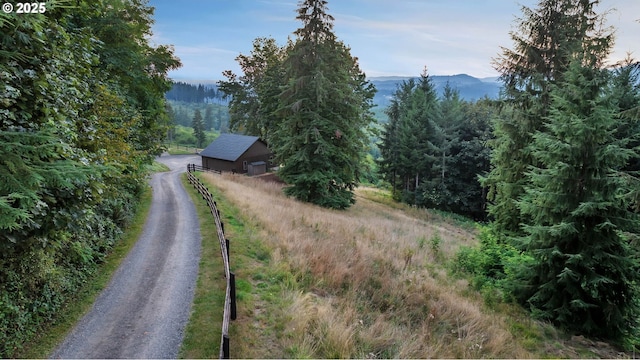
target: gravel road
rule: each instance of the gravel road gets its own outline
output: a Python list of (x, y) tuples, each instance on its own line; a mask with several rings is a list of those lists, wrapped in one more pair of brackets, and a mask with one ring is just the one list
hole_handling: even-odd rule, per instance
[(193, 204), (180, 181), (180, 173), (186, 171), (186, 163), (200, 163), (200, 157), (190, 155), (174, 156), (164, 155), (157, 160), (168, 165), (173, 171), (154, 174), (150, 181), (153, 191), (152, 206), (142, 234), (137, 242), (114, 275), (106, 289), (101, 293), (92, 308), (51, 355), (51, 358), (176, 358), (182, 341), (184, 328), (188, 320), (197, 278), (201, 239), (198, 221)]

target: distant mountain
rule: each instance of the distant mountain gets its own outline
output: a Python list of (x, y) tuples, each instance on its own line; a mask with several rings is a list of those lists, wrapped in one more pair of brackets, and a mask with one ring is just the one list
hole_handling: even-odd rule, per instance
[[(497, 77), (479, 79), (465, 74), (457, 74), (459, 75), (436, 76), (429, 76), (432, 81), (439, 96), (441, 96), (445, 87), (448, 82), (452, 88), (458, 90), (461, 98), (468, 101), (474, 101), (486, 97), (496, 99), (499, 95), (502, 84), (499, 82)], [(378, 90), (374, 99), (374, 103), (381, 107), (388, 106), (391, 99), (398, 86), (402, 81), (410, 79), (410, 77), (387, 76), (389, 77), (372, 77), (368, 79)]]
[[(486, 96), (492, 99), (496, 99), (499, 95), (500, 90), (502, 85), (499, 81), (499, 77), (481, 78), (476, 78), (466, 74), (460, 74), (456, 75), (446, 75), (430, 76), (433, 83), (439, 96), (442, 95), (443, 89), (448, 81), (451, 87), (458, 90), (461, 98), (468, 101), (474, 101), (482, 98)], [(381, 77), (371, 77), (367, 79), (376, 87), (377, 91), (373, 102), (381, 108), (388, 106), (391, 99), (398, 86), (402, 81), (410, 79), (412, 77), (392, 76), (385, 76)], [(203, 84), (205, 88), (217, 90), (216, 81), (212, 80), (174, 79), (177, 82), (182, 82), (195, 85)]]

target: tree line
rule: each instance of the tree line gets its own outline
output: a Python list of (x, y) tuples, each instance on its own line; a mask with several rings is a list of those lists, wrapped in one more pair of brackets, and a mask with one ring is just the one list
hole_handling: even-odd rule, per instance
[[(598, 0), (540, 0), (535, 8), (524, 7), (512, 35), (513, 48), (505, 47), (493, 63), (501, 75), (504, 91), (498, 100), (463, 101), (451, 86), (438, 98), (426, 70), (420, 78), (400, 83), (386, 111), (388, 122), (381, 129), (378, 145), (380, 149), (379, 171), (397, 200), (424, 207), (452, 211), (489, 222), (489, 233), (483, 233), (481, 244), (467, 270), (483, 275), (505, 298), (519, 303), (537, 318), (549, 321), (571, 332), (612, 340), (629, 347), (638, 346), (640, 311), (640, 261), (638, 257), (639, 211), (640, 66), (632, 57), (611, 67), (605, 64), (614, 40), (614, 30), (603, 26), (605, 17), (597, 12)], [(251, 53), (237, 57), (243, 75), (225, 71), (226, 80), (219, 83), (220, 90), (230, 97), (230, 129), (266, 138), (275, 153), (290, 196), (321, 205), (343, 209), (354, 202), (352, 191), (359, 181), (371, 123), (370, 110), (374, 89), (366, 80), (347, 46), (336, 40), (325, 0), (306, 0), (299, 5), (298, 18), (304, 25), (284, 47), (271, 38), (256, 38)]]
[(0, 297), (0, 357), (12, 357), (23, 343), (39, 331), (41, 325), (54, 321), (56, 312), (82, 287), (115, 243), (132, 216), (145, 185), (145, 168), (159, 152), (169, 125), (164, 96), (172, 85), (165, 74), (181, 65), (170, 46), (151, 46), (148, 40), (151, 33), (153, 9), (142, 0), (79, 1), (71, 2), (48, 2), (45, 14), (21, 15), (0, 13), (0, 146)]
[(216, 86), (206, 86), (202, 84), (195, 85), (183, 82), (173, 82), (171, 89), (165, 93), (166, 99), (174, 101), (192, 103), (203, 103), (212, 101), (214, 99), (223, 100), (223, 95), (217, 90)]
[(383, 127), (379, 145), (381, 157), (378, 161), (380, 175), (390, 184), (393, 197), (397, 200), (418, 206), (453, 212), (481, 220), (485, 220), (485, 190), (478, 181), (477, 175), (489, 171), (489, 152), (488, 142), (491, 137), (490, 121), (498, 112), (493, 101), (486, 99), (475, 102), (467, 102), (460, 99), (459, 93), (447, 84), (441, 97), (437, 96), (434, 86), (425, 70), (418, 80), (411, 79), (400, 84), (386, 110), (388, 121)]

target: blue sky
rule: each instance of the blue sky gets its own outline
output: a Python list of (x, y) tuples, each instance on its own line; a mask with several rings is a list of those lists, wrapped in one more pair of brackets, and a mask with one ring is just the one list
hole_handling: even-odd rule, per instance
[[(335, 17), (334, 30), (339, 39), (351, 47), (351, 54), (359, 58), (361, 68), (369, 76), (417, 76), (426, 65), (430, 75), (451, 75), (464, 73), (477, 77), (490, 77), (498, 75), (490, 62), (500, 54), (500, 46), (510, 48), (514, 46), (508, 34), (514, 27), (516, 17), (521, 16), (521, 6), (535, 7), (537, 0), (328, 0), (329, 13)], [(252, 47), (252, 41), (258, 37), (273, 37), (282, 45), (300, 25), (295, 18), (298, 0), (150, 0), (149, 4), (155, 8), (152, 44), (172, 44), (184, 66), (168, 75), (175, 80), (222, 80), (222, 71), (229, 69), (240, 73), (235, 57), (241, 53), (248, 54)], [(628, 51), (640, 59), (640, 0), (602, 0), (598, 12), (610, 11), (607, 17), (608, 25), (616, 27), (616, 42), (610, 62), (621, 60)]]

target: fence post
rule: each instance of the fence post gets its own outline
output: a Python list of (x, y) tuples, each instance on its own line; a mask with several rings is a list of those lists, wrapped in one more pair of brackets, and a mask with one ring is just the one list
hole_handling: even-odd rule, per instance
[(236, 297), (236, 289), (235, 274), (232, 272), (230, 272), (230, 302), (231, 300), (230, 308), (230, 312), (231, 312), (230, 316), (231, 320), (236, 320), (237, 316)]
[(227, 257), (227, 258), (230, 264), (230, 240), (229, 238), (225, 238), (226, 251)]
[(223, 359), (228, 359), (230, 358), (229, 349), (229, 336), (227, 335), (223, 335)]

